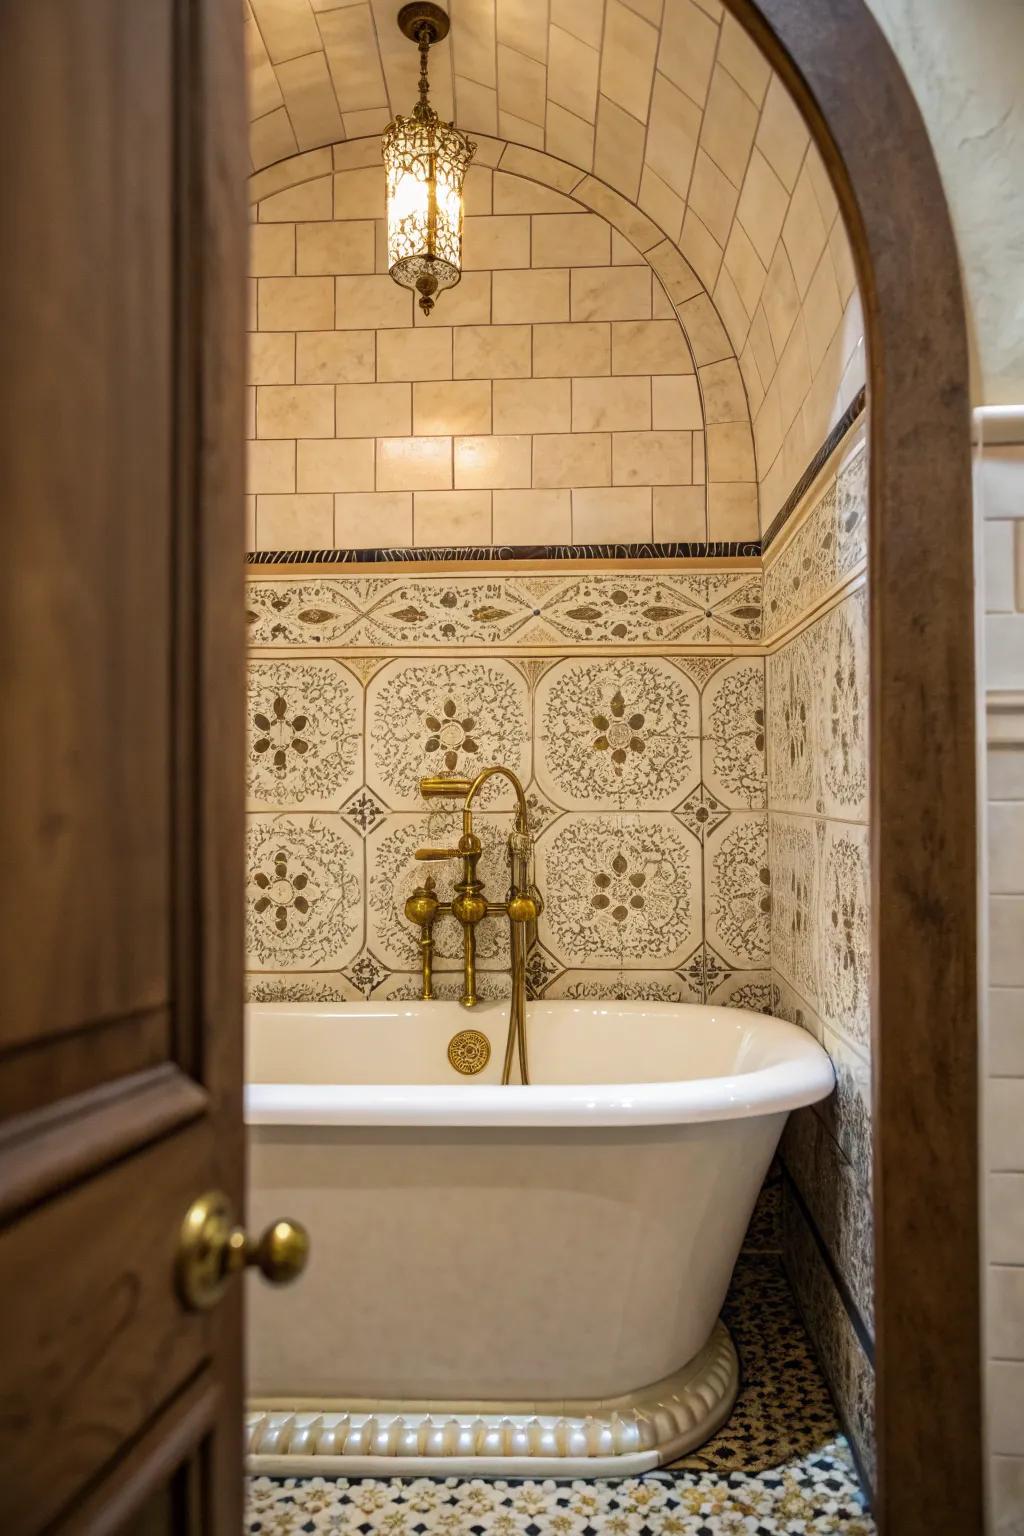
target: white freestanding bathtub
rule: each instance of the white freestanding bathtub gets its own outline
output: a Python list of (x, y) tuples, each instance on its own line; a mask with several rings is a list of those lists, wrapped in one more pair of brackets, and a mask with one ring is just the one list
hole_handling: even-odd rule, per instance
[[(789, 1110), (825, 1097), (834, 1082), (829, 1058), (808, 1032), (743, 1009), (617, 1002), (541, 1002), (528, 1005), (531, 1085), (499, 1085), (508, 1003), (482, 1004), (470, 1011), (438, 1003), (258, 1004), (249, 1007), (247, 1117), (250, 1128), (250, 1228), (287, 1214), (305, 1223), (313, 1239), (307, 1274), (281, 1292), (253, 1284), (249, 1294), (249, 1453), (260, 1472), (358, 1474), (389, 1472), (633, 1474), (671, 1459), (705, 1440), (729, 1414), (738, 1381), (735, 1353), (718, 1316), (754, 1203)], [(466, 1027), (484, 1032), (492, 1047), (489, 1065), (477, 1076), (462, 1076), (448, 1063), (447, 1043)]]

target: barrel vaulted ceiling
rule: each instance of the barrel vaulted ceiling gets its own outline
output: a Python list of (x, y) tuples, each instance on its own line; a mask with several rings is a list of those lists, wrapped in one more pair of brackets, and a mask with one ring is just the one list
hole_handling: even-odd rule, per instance
[[(862, 323), (850, 250), (829, 178), (790, 95), (752, 40), (717, 0), (450, 0), (450, 38), (430, 51), (432, 96), (437, 109), (464, 129), (541, 150), (599, 178), (634, 203), (676, 244), (714, 303), (739, 359), (754, 428), (764, 523), (781, 502), (863, 376)], [(395, 25), (399, 0), (246, 0), (252, 165), (255, 172), (305, 150), (379, 133), (394, 113), (410, 111), (416, 94), (417, 53)]]

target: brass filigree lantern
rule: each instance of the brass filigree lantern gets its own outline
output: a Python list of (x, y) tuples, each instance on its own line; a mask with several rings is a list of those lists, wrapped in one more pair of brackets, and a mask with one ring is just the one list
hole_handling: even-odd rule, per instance
[(413, 0), (400, 9), (397, 22), (403, 34), (417, 43), (420, 53), (419, 99), (410, 117), (396, 116), (383, 133), (382, 147), (386, 178), (388, 264), (391, 277), (399, 284), (418, 292), (420, 309), (427, 315), (433, 309), (435, 295), (459, 283), (461, 276), (464, 177), (477, 147), (465, 134), (441, 120), (429, 102), (428, 53), (431, 45), (443, 39), (449, 31), (449, 18), (441, 8), (427, 0)]

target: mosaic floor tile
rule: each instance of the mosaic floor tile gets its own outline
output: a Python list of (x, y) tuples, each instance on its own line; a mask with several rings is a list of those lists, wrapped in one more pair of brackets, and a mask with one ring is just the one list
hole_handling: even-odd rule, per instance
[(874, 1536), (875, 1526), (865, 1506), (852, 1459), (775, 1253), (746, 1253), (740, 1261), (724, 1314), (740, 1354), (744, 1379), (735, 1411), (723, 1429), (701, 1450), (678, 1465), (641, 1477), (611, 1480), (360, 1479), (350, 1480), (250, 1478), (244, 1531), (251, 1536), (295, 1536), (300, 1533), (332, 1533), (341, 1536), (561, 1536), (793, 1536)]

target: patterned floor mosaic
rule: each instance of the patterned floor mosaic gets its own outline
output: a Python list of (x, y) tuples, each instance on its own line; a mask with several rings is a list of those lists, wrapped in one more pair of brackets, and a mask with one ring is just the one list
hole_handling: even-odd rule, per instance
[(674, 1466), (640, 1478), (596, 1481), (375, 1480), (341, 1481), (253, 1478), (249, 1482), (245, 1532), (253, 1536), (472, 1536), (763, 1536), (874, 1536), (875, 1526), (866, 1510), (853, 1462), (776, 1255), (747, 1253), (740, 1261), (724, 1314), (741, 1358), (744, 1384), (729, 1423), (700, 1451)]

